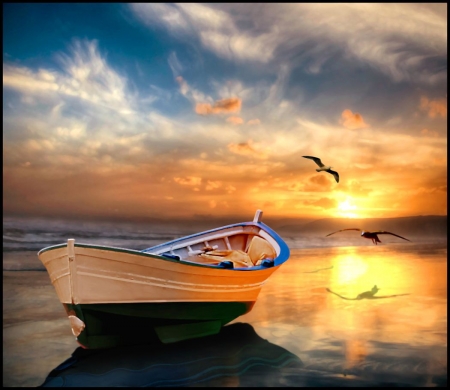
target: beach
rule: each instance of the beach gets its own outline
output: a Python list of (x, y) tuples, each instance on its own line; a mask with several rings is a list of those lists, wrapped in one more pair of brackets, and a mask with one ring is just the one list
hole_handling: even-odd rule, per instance
[(56, 295), (46, 271), (21, 271), (17, 269), (44, 269), (38, 259), (35, 251), (23, 251), (21, 252), (4, 252), (3, 293), (3, 386), (15, 386), (32, 387), (41, 385), (49, 372), (74, 351), (77, 345), (71, 331), (63, 308)]
[[(293, 249), (290, 260), (276, 272), (262, 290), (252, 311), (232, 322), (250, 324), (259, 337), (286, 351), (298, 360), (296, 367), (277, 368), (277, 375), (284, 379), (274, 383), (290, 386), (296, 383), (311, 384), (311, 374), (315, 385), (328, 384), (370, 386), (390, 383), (400, 386), (444, 386), (447, 382), (447, 243), (437, 244), (410, 244), (356, 247)], [(36, 251), (4, 251), (3, 276), (3, 331), (4, 339), (3, 360), (3, 386), (40, 386), (52, 370), (68, 358), (78, 347), (65, 313), (47, 274), (38, 260)], [(363, 291), (370, 290), (375, 283), (380, 289), (378, 297), (400, 295), (384, 299), (346, 300), (328, 292), (327, 288), (345, 297), (353, 298)], [(234, 373), (234, 385), (242, 385), (245, 374)], [(214, 382), (201, 382), (220, 385), (225, 383), (216, 378)]]

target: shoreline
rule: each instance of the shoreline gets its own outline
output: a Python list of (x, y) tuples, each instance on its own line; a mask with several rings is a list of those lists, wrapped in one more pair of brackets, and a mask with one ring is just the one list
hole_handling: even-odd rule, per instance
[[(36, 387), (41, 385), (49, 373), (53, 369), (63, 361), (69, 358), (78, 345), (70, 329), (66, 314), (62, 305), (59, 301), (47, 273), (39, 260), (35, 251), (3, 252), (3, 387)], [(38, 268), (40, 270), (21, 270), (17, 267)]]

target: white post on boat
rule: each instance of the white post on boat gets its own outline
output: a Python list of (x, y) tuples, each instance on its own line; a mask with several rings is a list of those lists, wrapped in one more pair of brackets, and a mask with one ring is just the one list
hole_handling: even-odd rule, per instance
[(261, 212), (263, 211), (258, 209), (255, 214), (253, 221), (253, 222), (257, 223), (261, 222), (263, 212)]
[(76, 291), (75, 282), (76, 275), (75, 262), (74, 239), (68, 239), (67, 244), (69, 265), (70, 281), (70, 293), (72, 304), (76, 304), (75, 289)]
[(68, 249), (68, 253), (69, 261), (73, 261), (75, 259), (74, 246), (74, 239), (68, 239), (67, 244)]

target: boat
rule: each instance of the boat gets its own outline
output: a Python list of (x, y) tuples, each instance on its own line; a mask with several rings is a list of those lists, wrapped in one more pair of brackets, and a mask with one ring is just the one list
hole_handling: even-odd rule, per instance
[(290, 256), (290, 250), (282, 238), (262, 221), (262, 210), (257, 210), (252, 221), (232, 224), (190, 235), (142, 250), (137, 250), (80, 243), (71, 238), (65, 243), (44, 248), (38, 252), (39, 259), (44, 264), (57, 295), (67, 314), (73, 333), (81, 347), (89, 349), (108, 348), (117, 346), (153, 342), (171, 343), (219, 333), (222, 326), (251, 311), (263, 286), (269, 278)]

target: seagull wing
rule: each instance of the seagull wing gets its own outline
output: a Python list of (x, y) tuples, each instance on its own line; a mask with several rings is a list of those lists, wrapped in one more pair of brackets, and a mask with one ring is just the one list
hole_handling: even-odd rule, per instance
[(325, 236), (329, 236), (336, 233), (344, 231), (351, 230), (361, 231), (361, 229), (357, 228), (349, 228), (345, 229), (342, 229), (335, 232), (331, 233)]
[(334, 171), (330, 169), (328, 170), (327, 171), (327, 172), (333, 175), (337, 183), (339, 183), (339, 176), (338, 172)]
[(301, 156), (305, 158), (312, 159), (319, 167), (323, 167), (324, 165), (321, 161), (321, 159), (316, 157), (310, 156)]
[(371, 233), (380, 234), (388, 234), (393, 235), (397, 237), (401, 238), (408, 241), (411, 241), (401, 236), (390, 232), (384, 231), (375, 231), (377, 232), (373, 232)]

